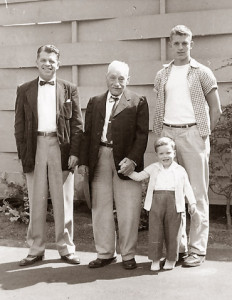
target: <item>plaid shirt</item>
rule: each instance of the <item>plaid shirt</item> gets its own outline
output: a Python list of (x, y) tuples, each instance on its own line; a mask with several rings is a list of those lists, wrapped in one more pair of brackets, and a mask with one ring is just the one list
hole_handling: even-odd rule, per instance
[[(217, 83), (216, 79), (211, 70), (207, 67), (199, 63), (195, 60), (191, 58), (189, 65), (189, 70), (187, 76), (187, 78), (190, 90), (191, 99), (198, 129), (201, 136), (208, 136), (210, 133), (209, 108), (205, 97), (213, 88), (217, 88)], [(164, 68), (159, 71), (156, 76), (154, 84), (154, 90), (157, 94), (157, 101), (155, 111), (153, 127), (153, 131), (156, 135), (160, 136), (163, 126), (163, 122), (165, 110), (165, 84), (167, 83), (171, 70), (174, 61), (172, 61), (168, 64), (164, 65)]]

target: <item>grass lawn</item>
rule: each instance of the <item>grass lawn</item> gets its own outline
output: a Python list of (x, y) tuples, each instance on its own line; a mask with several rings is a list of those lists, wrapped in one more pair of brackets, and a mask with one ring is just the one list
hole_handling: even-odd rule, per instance
[[(91, 211), (86, 207), (85, 202), (76, 206), (74, 212), (74, 241), (77, 247), (77, 250), (93, 251), (95, 252), (94, 242), (92, 230)], [(232, 232), (226, 229), (226, 219), (224, 215), (224, 207), (218, 207), (218, 206), (210, 209), (210, 224), (209, 243), (209, 247), (217, 246), (226, 247), (232, 247)], [(0, 213), (0, 244), (4, 244), (6, 240), (14, 242), (26, 247), (26, 239), (27, 227), (24, 223), (16, 222), (14, 223), (10, 222), (8, 217), (3, 214), (5, 213)], [(147, 250), (148, 238), (148, 230), (139, 231), (139, 236), (138, 243), (139, 253), (146, 255)], [(48, 244), (54, 243), (54, 224), (53, 220), (47, 221), (47, 240)], [(189, 227), (189, 220), (187, 220), (187, 230)]]

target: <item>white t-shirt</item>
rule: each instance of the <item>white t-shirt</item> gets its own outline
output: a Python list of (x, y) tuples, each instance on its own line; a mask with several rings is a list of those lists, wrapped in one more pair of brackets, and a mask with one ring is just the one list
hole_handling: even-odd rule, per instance
[(196, 123), (196, 121), (192, 103), (191, 98), (190, 91), (188, 83), (187, 76), (189, 69), (189, 64), (187, 64), (182, 66), (178, 66), (172, 65), (171, 72), (165, 87), (165, 100), (166, 98), (165, 106), (164, 123), (171, 124), (183, 124)]

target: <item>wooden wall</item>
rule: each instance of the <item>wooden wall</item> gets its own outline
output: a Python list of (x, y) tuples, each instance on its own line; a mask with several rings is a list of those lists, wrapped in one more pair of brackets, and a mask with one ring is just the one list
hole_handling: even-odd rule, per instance
[[(7, 172), (15, 178), (21, 170), (21, 166), (17, 159), (16, 149), (13, 132), (14, 118), (14, 105), (17, 85), (29, 80), (37, 76), (37, 71), (35, 67), (36, 52), (38, 47), (47, 43), (56, 45), (61, 51), (61, 60), (62, 66), (58, 72), (58, 76), (76, 83), (79, 87), (83, 116), (89, 97), (106, 90), (105, 77), (107, 66), (114, 59), (123, 60), (129, 64), (131, 76), (130, 88), (138, 93), (146, 95), (149, 103), (150, 111), (150, 129), (152, 124), (154, 101), (152, 88), (156, 72), (161, 68), (163, 63), (171, 59), (168, 41), (170, 29), (177, 24), (184, 24), (192, 29), (195, 45), (192, 51), (192, 56), (212, 69), (218, 81), (221, 100), (224, 105), (232, 102), (232, 75), (231, 68), (232, 60), (231, 56), (232, 34), (232, 0), (192, 0), (188, 1), (182, 0), (76, 0), (9, 0), (1, 2), (0, 7), (0, 139), (0, 172)], [(145, 157), (146, 165), (153, 161), (154, 155), (152, 133), (151, 133)], [(211, 203), (225, 201), (210, 194)], [(81, 189), (80, 178), (78, 175), (76, 181), (77, 190)], [(78, 192), (78, 198), (83, 195)]]

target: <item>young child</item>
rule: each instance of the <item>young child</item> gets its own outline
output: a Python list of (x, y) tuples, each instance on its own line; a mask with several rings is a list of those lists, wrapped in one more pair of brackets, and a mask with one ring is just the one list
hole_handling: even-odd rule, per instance
[(191, 216), (196, 213), (196, 200), (185, 169), (174, 161), (176, 153), (174, 141), (167, 137), (161, 137), (155, 144), (155, 151), (157, 155), (158, 162), (152, 164), (147, 167), (141, 172), (134, 172), (128, 176), (133, 180), (140, 181), (150, 177), (144, 205), (144, 208), (149, 211), (149, 235), (148, 258), (152, 260), (151, 269), (152, 271), (156, 271), (160, 270), (160, 258), (162, 257), (163, 243), (165, 240), (166, 250), (166, 260), (163, 269), (170, 270), (174, 268), (179, 254), (179, 245), (181, 237), (181, 213), (185, 212), (185, 197), (186, 195), (189, 205), (189, 212)]

